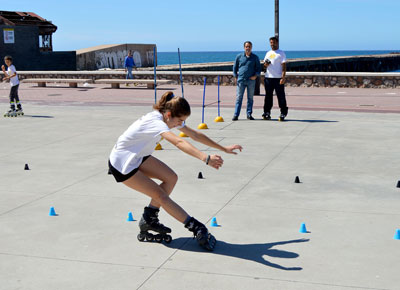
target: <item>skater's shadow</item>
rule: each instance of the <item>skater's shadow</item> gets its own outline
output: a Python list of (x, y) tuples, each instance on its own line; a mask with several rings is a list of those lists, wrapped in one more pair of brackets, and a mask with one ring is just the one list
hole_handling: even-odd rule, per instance
[[(296, 239), (298, 240), (293, 240), (269, 243), (253, 244), (233, 244), (218, 240), (215, 248), (212, 253), (256, 262), (264, 265), (282, 270), (293, 271), (298, 271), (303, 269), (300, 267), (286, 267), (269, 261), (263, 257), (268, 256), (273, 258), (292, 259), (299, 257), (297, 253), (278, 249), (274, 249), (274, 247), (287, 244), (308, 242), (310, 239)], [(169, 244), (164, 244), (165, 246), (185, 251), (202, 252), (206, 250), (202, 250), (193, 239), (188, 237), (186, 238), (181, 238), (175, 239)]]
[(24, 117), (39, 118), (54, 118), (53, 116), (39, 115), (26, 115), (25, 113)]

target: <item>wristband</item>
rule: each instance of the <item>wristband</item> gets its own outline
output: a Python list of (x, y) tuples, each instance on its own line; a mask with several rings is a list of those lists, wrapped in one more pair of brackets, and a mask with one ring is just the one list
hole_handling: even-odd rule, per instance
[(208, 155), (206, 159), (206, 165), (208, 165), (210, 160), (210, 155)]

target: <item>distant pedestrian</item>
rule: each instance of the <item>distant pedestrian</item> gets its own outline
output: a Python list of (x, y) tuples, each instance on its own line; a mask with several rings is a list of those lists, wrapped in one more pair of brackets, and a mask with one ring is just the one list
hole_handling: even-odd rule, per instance
[(280, 109), (280, 115), (279, 120), (282, 121), (285, 119), (288, 113), (288, 109), (286, 100), (284, 87), (286, 74), (286, 56), (284, 52), (279, 49), (279, 43), (277, 37), (272, 37), (268, 40), (270, 41), (271, 50), (266, 53), (264, 60), (264, 67), (266, 70), (264, 82), (265, 88), (264, 112), (262, 116), (264, 120), (271, 120), (271, 110), (273, 106), (273, 91), (275, 90), (277, 96), (278, 102)]
[(237, 121), (240, 114), (244, 92), (247, 87), (247, 119), (254, 120), (252, 116), (253, 103), (253, 99), (255, 87), (256, 79), (260, 74), (261, 70), (260, 60), (259, 60), (258, 56), (252, 53), (252, 44), (249, 40), (244, 43), (244, 53), (240, 53), (236, 58), (233, 67), (233, 74), (236, 79), (237, 86), (236, 93), (236, 98), (235, 111), (233, 116), (232, 121)]
[(133, 79), (133, 76), (132, 71), (135, 67), (136, 70), (136, 66), (134, 61), (133, 56), (131, 51), (129, 51), (128, 54), (129, 55), (125, 57), (124, 64), (125, 72), (127, 73), (126, 78), (127, 79)]
[[(11, 86), (10, 95), (9, 93), (10, 106), (10, 110), (5, 113), (4, 116), (8, 116), (8, 117), (12, 116), (23, 115), (23, 112), (21, 104), (19, 98), (18, 93), (19, 83), (19, 79), (16, 70), (15, 66), (11, 63), (13, 63), (13, 58), (10, 56), (5, 56), (4, 61), (7, 67), (7, 71), (6, 72), (5, 67), (3, 64), (1, 68), (5, 76), (3, 79), (4, 81), (9, 80)], [(16, 106), (17, 104), (17, 108), (16, 110)]]

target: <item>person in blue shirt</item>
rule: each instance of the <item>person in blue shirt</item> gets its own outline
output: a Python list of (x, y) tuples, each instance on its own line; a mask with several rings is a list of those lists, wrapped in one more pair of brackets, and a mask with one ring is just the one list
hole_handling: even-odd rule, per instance
[(129, 51), (127, 56), (125, 58), (124, 64), (125, 72), (127, 72), (126, 79), (133, 79), (132, 70), (133, 68), (137, 68), (136, 67), (133, 57), (133, 56), (131, 51)]
[(247, 89), (247, 119), (254, 120), (252, 116), (253, 103), (253, 99), (255, 87), (256, 79), (260, 74), (261, 70), (261, 66), (260, 61), (258, 56), (252, 53), (252, 44), (249, 40), (244, 43), (244, 53), (241, 53), (237, 56), (233, 66), (233, 74), (236, 80), (237, 85), (235, 111), (233, 116), (232, 121), (237, 121), (241, 111), (243, 97), (245, 89)]

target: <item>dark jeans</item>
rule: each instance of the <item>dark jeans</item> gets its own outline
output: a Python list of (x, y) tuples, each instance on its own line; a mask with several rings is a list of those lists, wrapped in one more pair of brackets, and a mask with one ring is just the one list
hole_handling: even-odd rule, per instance
[(273, 106), (273, 91), (275, 90), (278, 99), (278, 103), (280, 108), (281, 114), (287, 115), (288, 111), (285, 94), (284, 85), (280, 85), (280, 78), (265, 78), (264, 80), (265, 90), (264, 109), (264, 113), (270, 113)]

